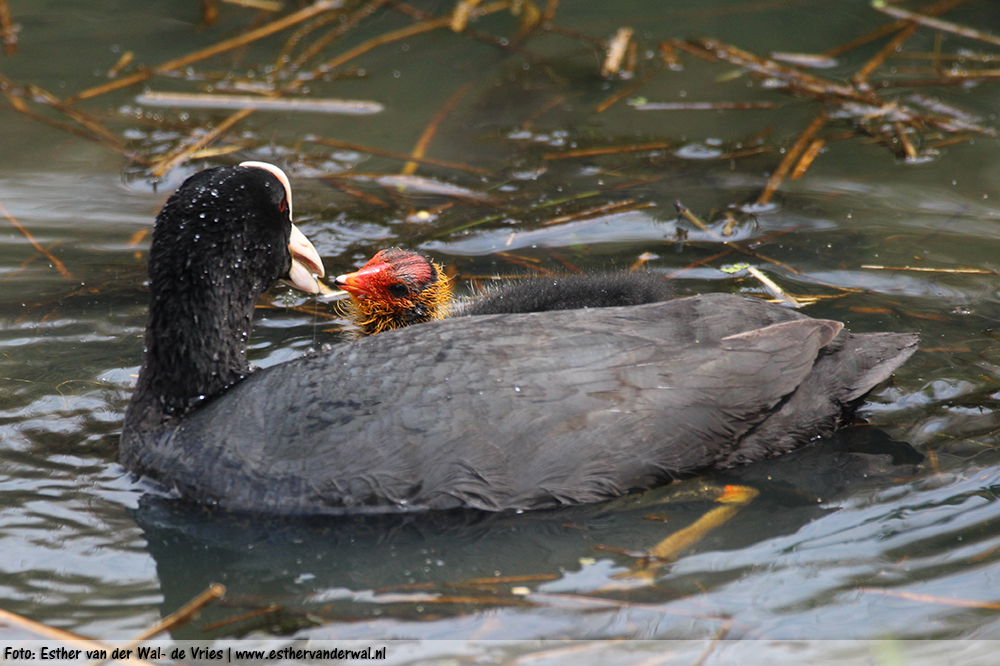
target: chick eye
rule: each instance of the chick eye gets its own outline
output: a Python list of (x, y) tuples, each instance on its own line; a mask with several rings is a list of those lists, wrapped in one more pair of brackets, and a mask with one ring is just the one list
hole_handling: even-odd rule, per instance
[(395, 298), (403, 298), (407, 296), (409, 292), (408, 288), (405, 284), (401, 283), (395, 283), (388, 286), (387, 289), (389, 295)]

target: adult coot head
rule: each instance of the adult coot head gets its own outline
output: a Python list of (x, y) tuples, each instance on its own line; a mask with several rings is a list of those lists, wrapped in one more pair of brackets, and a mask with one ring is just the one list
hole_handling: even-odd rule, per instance
[(251, 373), (244, 357), (256, 298), (275, 280), (286, 279), (310, 292), (318, 289), (309, 272), (323, 272), (317, 255), (291, 227), (288, 184), (276, 167), (255, 164), (209, 170), (187, 180), (159, 214), (150, 255), (150, 311), (143, 364), (121, 435), (121, 461), (131, 471), (149, 475), (191, 500), (240, 511), (296, 514), (470, 508), (490, 510), (546, 508), (602, 500), (708, 469), (725, 468), (787, 452), (839, 427), (851, 407), (914, 352), (918, 339), (912, 334), (848, 333), (839, 322), (816, 319), (754, 299), (719, 293), (641, 305), (448, 318), (375, 335)]
[(324, 275), (323, 263), (310, 242), (291, 222), (292, 196), (287, 176), (277, 167), (263, 162), (246, 162), (236, 167), (218, 167), (194, 174), (169, 198), (156, 220), (149, 256), (150, 303), (142, 368), (127, 419), (147, 427), (181, 417), (207, 397), (216, 394), (244, 377), (249, 370), (245, 351), (255, 304), (262, 292), (279, 279), (310, 293), (320, 292), (315, 274)]

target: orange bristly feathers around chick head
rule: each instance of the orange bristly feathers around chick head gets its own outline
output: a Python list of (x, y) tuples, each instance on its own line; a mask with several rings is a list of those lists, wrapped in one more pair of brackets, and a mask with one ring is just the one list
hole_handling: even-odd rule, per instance
[(334, 283), (350, 295), (349, 317), (359, 327), (361, 335), (370, 335), (414, 324), (445, 318), (448, 314), (448, 307), (452, 300), (452, 281), (444, 272), (442, 267), (421, 254), (396, 248), (378, 251), (359, 271), (337, 276)]

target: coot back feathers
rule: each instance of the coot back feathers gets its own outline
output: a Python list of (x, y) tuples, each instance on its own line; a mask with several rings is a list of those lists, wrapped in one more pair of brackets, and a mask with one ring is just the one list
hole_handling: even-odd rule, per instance
[(603, 500), (711, 468), (724, 468), (786, 452), (838, 427), (850, 405), (891, 374), (917, 348), (915, 334), (849, 333), (838, 322), (814, 319), (752, 298), (714, 294), (635, 306), (452, 318), (390, 331), (251, 373), (244, 357), (254, 301), (273, 280), (294, 277), (294, 261), (318, 273), (319, 260), (302, 249), (287, 249), (293, 231), (281, 196), (284, 186), (269, 168), (223, 167), (191, 177), (175, 194), (158, 217), (150, 257), (151, 306), (143, 365), (121, 438), (121, 460), (128, 469), (153, 476), (190, 499), (240, 511), (305, 514), (471, 507), (488, 510), (536, 509)]

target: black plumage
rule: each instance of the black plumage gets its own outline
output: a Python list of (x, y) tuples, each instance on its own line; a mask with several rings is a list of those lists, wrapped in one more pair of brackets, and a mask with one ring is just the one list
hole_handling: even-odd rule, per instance
[[(250, 374), (179, 411), (165, 412), (159, 394), (171, 382), (148, 376), (160, 367), (146, 359), (122, 437), (122, 460), (129, 469), (150, 474), (190, 498), (236, 510), (290, 514), (415, 510), (471, 507), (489, 510), (532, 509), (598, 501), (710, 468), (725, 468), (786, 452), (838, 427), (849, 407), (902, 363), (917, 347), (913, 334), (850, 334), (837, 322), (818, 320), (752, 298), (714, 294), (635, 306), (452, 318), (387, 332)], [(205, 290), (195, 301), (208, 310), (241, 309), (207, 330), (155, 331), (151, 328), (196, 325), (151, 317), (147, 337), (164, 341), (200, 337), (203, 348), (245, 348), (243, 321), (248, 321), (259, 287), (281, 275), (285, 265), (276, 259), (259, 278), (195, 281)], [(157, 226), (200, 224), (183, 213), (192, 194), (185, 184), (160, 216)], [(151, 262), (152, 301), (195, 297), (184, 293), (156, 293), (162, 261)], [(276, 233), (255, 239), (269, 257), (287, 240)], [(221, 222), (238, 211), (232, 207), (218, 216)], [(246, 179), (247, 190), (260, 186)], [(226, 233), (239, 235), (240, 224)]]

